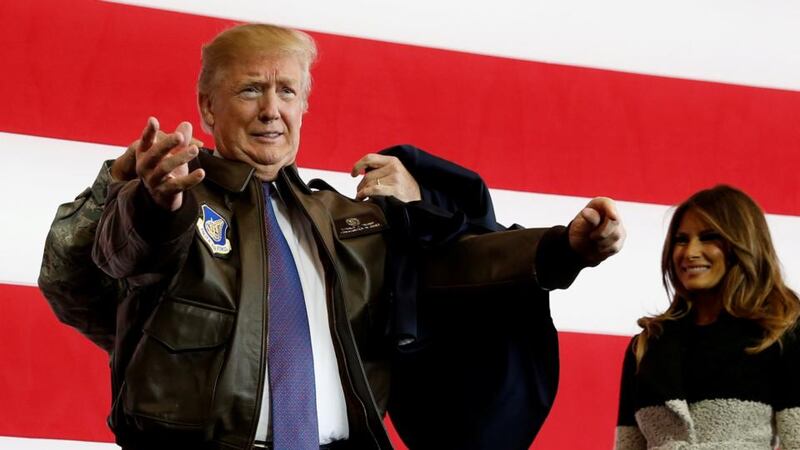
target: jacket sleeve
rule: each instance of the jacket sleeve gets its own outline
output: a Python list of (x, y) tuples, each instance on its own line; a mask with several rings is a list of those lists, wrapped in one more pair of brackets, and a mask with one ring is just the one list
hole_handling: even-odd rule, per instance
[(139, 179), (123, 183), (113, 184), (109, 189), (106, 205), (99, 223), (92, 253), (92, 258), (97, 266), (114, 278), (127, 278), (132, 284), (135, 278), (140, 276), (149, 277), (172, 273), (186, 253), (192, 237), (192, 231), (198, 207), (194, 196), (191, 191), (185, 192), (181, 208), (174, 212), (162, 210), (153, 201)]
[(112, 349), (115, 330), (115, 315), (116, 299), (120, 297), (124, 287), (122, 283), (107, 276), (92, 263), (91, 252), (97, 225), (103, 210), (106, 190), (110, 179), (109, 168), (112, 161), (106, 161), (92, 186), (88, 188), (73, 201), (59, 206), (46, 239), (38, 284), (43, 294), (60, 321), (75, 328), (97, 345), (107, 351)]
[[(473, 288), (481, 285), (532, 279), (544, 290), (569, 287), (585, 264), (568, 243), (567, 228), (559, 226), (548, 229), (537, 229), (504, 233), (489, 237), (484, 235), (496, 231), (502, 231), (506, 228), (496, 222), (491, 196), (487, 186), (477, 173), (409, 145), (399, 145), (382, 150), (380, 153), (398, 158), (419, 184), (423, 201), (406, 203), (388, 199), (380, 203), (392, 227), (395, 240), (403, 243), (392, 254), (410, 254), (410, 248), (433, 249), (424, 256), (431, 261), (432, 273), (428, 280), (435, 285), (468, 286)], [(450, 270), (456, 266), (467, 270)]]
[(644, 450), (647, 446), (646, 440), (638, 426), (635, 417), (635, 385), (636, 361), (635, 356), (632, 350), (633, 340), (631, 340), (631, 344), (626, 347), (622, 373), (617, 426), (615, 434), (615, 450)]
[(779, 439), (780, 449), (785, 450), (800, 450), (800, 384), (797, 380), (797, 375), (800, 370), (800, 328), (796, 325), (794, 330), (787, 333), (783, 340), (783, 345), (779, 375), (780, 379), (778, 391), (774, 400), (776, 429)]
[(566, 227), (556, 226), (551, 228), (517, 229), (464, 237), (454, 244), (438, 249), (427, 258), (427, 265), (425, 269), (425, 287), (434, 289), (441, 288), (451, 289), (466, 288), (471, 289), (517, 283), (532, 283), (541, 289), (548, 290), (569, 287), (584, 266), (580, 258), (568, 244)]

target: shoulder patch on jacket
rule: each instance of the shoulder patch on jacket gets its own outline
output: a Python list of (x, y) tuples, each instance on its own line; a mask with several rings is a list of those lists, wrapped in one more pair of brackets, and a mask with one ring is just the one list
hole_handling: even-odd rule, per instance
[(385, 229), (386, 225), (382, 223), (376, 215), (369, 213), (354, 216), (342, 218), (334, 221), (336, 232), (340, 239), (346, 239), (379, 232)]
[(214, 256), (223, 257), (227, 256), (231, 250), (231, 243), (228, 238), (227, 233), (229, 226), (228, 222), (224, 217), (209, 206), (204, 203), (201, 207), (202, 216), (197, 219), (196, 226), (199, 235), (201, 239), (207, 246)]

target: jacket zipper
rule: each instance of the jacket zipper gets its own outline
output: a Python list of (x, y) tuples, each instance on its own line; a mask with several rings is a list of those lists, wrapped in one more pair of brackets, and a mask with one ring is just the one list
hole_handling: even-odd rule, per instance
[(265, 369), (267, 365), (266, 356), (269, 343), (268, 334), (268, 325), (269, 313), (268, 309), (269, 283), (268, 275), (269, 271), (269, 259), (267, 253), (267, 237), (265, 207), (265, 201), (269, 201), (263, 197), (263, 189), (255, 178), (251, 178), (250, 184), (255, 186), (256, 196), (258, 200), (257, 209), (259, 213), (262, 244), (262, 249), (261, 256), (264, 262), (264, 270), (262, 275), (264, 290), (264, 294), (263, 299), (264, 303), (262, 321), (262, 335), (264, 343), (261, 350), (261, 362), (259, 370), (258, 384), (255, 402), (254, 417), (248, 439), (249, 445), (245, 448), (250, 450), (254, 446), (258, 423), (260, 418), (260, 413), (262, 406), (263, 393), (265, 378)]

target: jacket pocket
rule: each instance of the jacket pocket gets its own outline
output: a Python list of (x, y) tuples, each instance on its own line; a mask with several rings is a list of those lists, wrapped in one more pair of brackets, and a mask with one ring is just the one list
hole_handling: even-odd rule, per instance
[(143, 328), (143, 336), (134, 353), (126, 370), (123, 397), (124, 410), (132, 426), (142, 431), (198, 430), (210, 423), (208, 415), (210, 410), (218, 377), (221, 371), (225, 353), (234, 321), (234, 313), (230, 311), (211, 309), (195, 303), (166, 299), (159, 304)]

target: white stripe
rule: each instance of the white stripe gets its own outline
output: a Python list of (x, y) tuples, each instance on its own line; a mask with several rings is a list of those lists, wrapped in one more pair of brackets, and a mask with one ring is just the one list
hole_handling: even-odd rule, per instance
[(800, 90), (800, 41), (796, 32), (800, 17), (800, 2), (785, 0), (765, 2), (753, 0), (643, 2), (638, 0), (496, 0), (489, 3), (458, 0), (413, 0), (395, 1), (341, 0), (333, 2), (321, 0), (276, 0), (255, 2), (251, 0), (204, 1), (192, 0), (121, 0), (125, 3), (237, 20), (275, 23), (314, 31), (530, 60), (684, 78)]
[(0, 449), (5, 450), (118, 450), (121, 448), (114, 444), (108, 443), (45, 439), (19, 438), (15, 437), (0, 437)]
[(0, 222), (0, 234), (2, 241), (0, 248), (0, 283), (36, 285), (44, 241), (59, 204), (70, 201), (92, 183), (99, 170), (102, 160), (116, 157), (123, 152), (121, 148), (110, 146), (5, 133), (0, 133), (0, 190), (3, 194), (0, 203), (3, 218)]
[[(0, 192), (16, 194), (0, 196), (0, 211), (6, 212), (6, 218), (0, 222), (0, 235), (5, 239), (0, 251), (0, 282), (34, 286), (39, 270), (43, 243), (58, 204), (69, 201), (93, 181), (102, 161), (123, 152), (121, 148), (101, 145), (28, 136), (0, 133)], [(660, 251), (669, 217), (668, 206), (629, 202), (618, 202), (618, 207), (629, 236), (622, 252), (595, 268), (585, 270), (569, 290), (553, 292), (552, 308), (556, 325), (560, 330), (582, 332), (627, 335), (637, 331), (635, 321), (640, 316), (662, 311), (668, 305), (660, 277)], [(541, 227), (568, 223), (587, 202), (585, 198), (496, 190), (492, 191), (498, 221), (507, 225), (518, 223), (527, 227)], [(769, 224), (789, 285), (797, 288), (800, 284), (800, 246), (795, 236), (800, 227), (800, 216), (767, 215)], [(303, 179), (323, 178), (344, 195), (353, 195), (359, 179), (344, 173), (301, 168)]]

